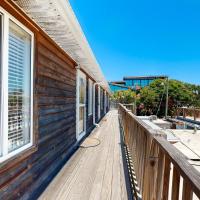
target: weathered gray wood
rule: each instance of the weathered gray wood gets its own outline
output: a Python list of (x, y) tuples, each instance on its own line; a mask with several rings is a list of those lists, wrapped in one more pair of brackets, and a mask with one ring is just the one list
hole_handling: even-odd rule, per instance
[(164, 169), (164, 175), (163, 179), (164, 177), (163, 184), (163, 190), (162, 199), (164, 200), (168, 200), (169, 190), (169, 186), (170, 170), (170, 160), (168, 156), (166, 155), (165, 154)]
[(193, 194), (191, 186), (187, 181), (184, 181), (183, 184), (183, 189), (182, 200), (192, 200), (193, 196)]
[[(141, 192), (145, 200), (151, 200), (155, 199), (154, 195), (156, 186), (156, 191), (157, 195), (156, 199), (164, 199), (168, 200), (170, 197), (168, 197), (169, 193), (170, 169), (171, 163), (175, 168), (176, 170), (173, 178), (174, 182), (170, 186), (170, 190), (172, 193), (172, 198), (177, 199), (179, 187), (178, 186), (179, 183), (178, 176), (182, 177), (185, 183), (184, 187), (189, 192), (185, 195), (185, 199), (190, 198), (191, 194), (194, 193), (200, 198), (200, 173), (190, 164), (185, 156), (181, 152), (168, 142), (163, 134), (155, 131), (142, 122), (142, 121), (131, 113), (122, 105), (119, 106), (119, 111), (122, 124), (125, 134), (125, 141), (131, 150), (130, 152), (133, 159), (136, 173)], [(158, 147), (159, 152), (163, 152), (162, 155), (158, 155), (158, 158), (157, 183), (154, 182), (156, 174), (149, 168), (148, 161), (150, 154), (150, 144), (153, 139)], [(193, 109), (184, 114), (192, 114), (188, 112), (193, 112)], [(156, 158), (156, 154), (153, 157), (154, 160)], [(152, 181), (149, 181), (150, 177), (152, 177)], [(145, 160), (145, 162), (141, 162), (141, 160)], [(182, 187), (183, 191), (180, 191), (184, 193), (184, 189)], [(165, 159), (163, 165), (163, 158)]]
[(70, 61), (68, 57), (59, 51), (50, 41), (46, 39), (39, 33), (35, 33), (35, 53), (34, 94), (34, 136), (37, 140), (36, 143), (35, 152), (31, 149), (29, 154), (26, 156), (22, 153), (15, 159), (4, 166), (0, 166), (0, 199), (17, 199), (21, 198), (28, 193), (30, 197), (28, 198), (33, 198), (35, 193), (39, 192), (44, 185), (48, 183), (48, 182), (59, 169), (73, 146), (76, 142), (76, 91), (76, 72), (75, 65)]
[(123, 173), (123, 169), (122, 158), (120, 154), (121, 150), (120, 143), (120, 134), (118, 122), (118, 116), (116, 111), (113, 111), (107, 115), (100, 124), (100, 128), (95, 130), (89, 138), (95, 138), (100, 140), (101, 144), (95, 147), (87, 148), (80, 148), (66, 164), (64, 167), (41, 196), (39, 200), (55, 200), (66, 199), (73, 200), (77, 199), (86, 200), (103, 200), (101, 199), (126, 200), (127, 198), (127, 194), (124, 177), (120, 174)]
[(177, 169), (175, 167), (173, 168), (173, 172), (172, 187), (172, 198), (171, 196), (172, 200), (178, 200), (179, 198), (179, 193), (180, 179), (180, 175)]
[(157, 179), (156, 194), (156, 198), (157, 200), (161, 200), (162, 198), (163, 186), (163, 182), (164, 166), (164, 154), (162, 150), (160, 149), (159, 148), (158, 160), (158, 164), (157, 171), (158, 169), (157, 175)]
[(192, 189), (199, 198), (200, 196), (200, 173), (189, 163), (184, 155), (177, 149), (172, 145), (165, 140), (161, 138), (156, 138), (161, 148), (167, 153), (170, 158), (170, 160), (179, 172), (182, 177), (187, 180), (187, 181), (191, 186)]

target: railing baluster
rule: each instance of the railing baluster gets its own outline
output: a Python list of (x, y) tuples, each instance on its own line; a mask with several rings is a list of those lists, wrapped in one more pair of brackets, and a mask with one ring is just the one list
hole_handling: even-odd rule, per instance
[(184, 179), (183, 186), (183, 191), (182, 200), (192, 200), (193, 196), (193, 193), (191, 187), (187, 181), (185, 180)]
[(163, 193), (162, 197), (163, 195), (162, 199), (164, 200), (168, 200), (169, 189), (169, 185), (170, 171), (170, 161), (169, 157), (165, 154), (164, 174), (163, 189)]
[[(142, 121), (133, 114), (129, 112), (124, 106), (120, 105), (119, 107), (119, 111), (123, 128), (125, 132), (124, 134), (126, 145), (129, 147), (131, 156), (132, 157), (138, 184), (140, 191), (142, 194), (142, 199), (147, 200), (177, 200), (182, 197), (183, 200), (192, 200), (194, 192), (199, 199), (200, 197), (200, 174), (195, 168), (191, 166), (186, 157), (177, 149), (173, 145), (168, 142), (163, 134), (153, 130)], [(183, 112), (183, 116), (187, 116), (187, 111), (183, 109), (183, 111), (179, 109), (177, 113)], [(173, 173), (171, 173), (171, 166), (173, 166)], [(200, 113), (200, 110), (197, 111)], [(182, 182), (182, 178), (183, 180), (183, 185)]]
[(156, 199), (159, 200), (161, 200), (162, 199), (163, 181), (164, 165), (164, 154), (162, 150), (160, 149), (159, 148), (158, 161), (158, 165), (157, 180), (156, 192), (157, 196)]
[(173, 170), (173, 175), (172, 190), (172, 200), (178, 200), (179, 198), (179, 192), (180, 178), (180, 174), (178, 170), (174, 167)]

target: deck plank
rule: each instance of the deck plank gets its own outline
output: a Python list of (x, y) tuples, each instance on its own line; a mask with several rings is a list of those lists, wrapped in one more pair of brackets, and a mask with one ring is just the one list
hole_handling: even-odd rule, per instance
[(118, 120), (117, 111), (110, 111), (101, 122), (101, 126), (92, 133), (88, 138), (94, 138), (99, 139), (101, 143), (97, 147), (83, 148), (80, 147), (77, 151), (65, 165), (62, 169), (39, 198), (41, 200), (80, 200), (105, 200), (103, 199), (114, 200), (121, 199), (126, 200), (128, 199), (127, 194), (123, 165), (121, 149), (120, 142), (120, 134)]

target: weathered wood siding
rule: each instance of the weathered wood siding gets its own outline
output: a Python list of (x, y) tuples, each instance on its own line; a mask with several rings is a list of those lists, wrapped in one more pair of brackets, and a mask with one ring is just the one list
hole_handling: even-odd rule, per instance
[(74, 64), (69, 58), (62, 53), (59, 48), (58, 48), (47, 39), (40, 34), (37, 33), (35, 48), (36, 53), (35, 56), (36, 60), (35, 65), (35, 76), (34, 101), (37, 112), (38, 127), (37, 134), (37, 150), (32, 154), (19, 162), (16, 161), (0, 168), (0, 199), (11, 199), (15, 200), (23, 197), (25, 199), (34, 199), (50, 181), (67, 159), (73, 148), (76, 141), (76, 84), (76, 72)]
[[(16, 18), (34, 33), (35, 37), (34, 90), (34, 135), (35, 147), (23, 152), (5, 163), (0, 164), (0, 200), (35, 199), (42, 191), (66, 162), (71, 154), (77, 146), (76, 139), (76, 71), (75, 67), (76, 63), (60, 48), (28, 17), (11, 1), (1, 0), (0, 5), (12, 15)], [(96, 87), (96, 118), (98, 114), (98, 91)], [(87, 127), (92, 127), (92, 116), (87, 118)]]

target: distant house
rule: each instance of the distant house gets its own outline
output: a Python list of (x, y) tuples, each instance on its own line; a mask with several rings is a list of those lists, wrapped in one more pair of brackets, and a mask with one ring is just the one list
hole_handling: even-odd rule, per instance
[(68, 1), (64, 0), (50, 1), (51, 0), (43, 1), (33, 0), (29, 1), (19, 0), (0, 0), (0, 73), (1, 77), (0, 92), (1, 99), (0, 112), (0, 199), (34, 199), (47, 185), (78, 146), (82, 139), (91, 132), (91, 131), (109, 110), (109, 95), (110, 91), (109, 86), (84, 35), (72, 9)]
[(123, 81), (115, 81), (109, 82), (109, 85), (112, 91), (114, 92), (118, 91), (131, 89), (134, 90), (139, 90), (144, 87), (149, 85), (156, 79), (165, 79), (169, 77), (165, 76), (131, 76), (129, 77), (125, 77), (124, 76)]

